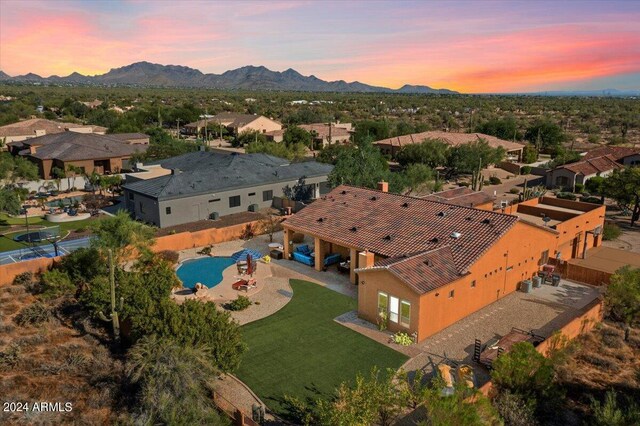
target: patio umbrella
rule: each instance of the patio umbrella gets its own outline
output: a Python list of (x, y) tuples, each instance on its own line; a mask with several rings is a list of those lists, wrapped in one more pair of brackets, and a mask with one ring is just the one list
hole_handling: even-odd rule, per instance
[(262, 255), (261, 253), (255, 250), (249, 249), (244, 249), (242, 250), (237, 252), (233, 254), (232, 255), (231, 257), (234, 262), (237, 262), (241, 260), (246, 260), (248, 255), (250, 254), (254, 259), (259, 259), (263, 256)]
[(247, 274), (251, 276), (252, 276), (253, 272), (252, 259), (252, 257), (250, 253), (248, 253), (247, 256)]

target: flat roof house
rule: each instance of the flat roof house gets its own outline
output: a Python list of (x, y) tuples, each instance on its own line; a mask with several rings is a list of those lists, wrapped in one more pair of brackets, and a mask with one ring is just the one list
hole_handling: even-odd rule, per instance
[(107, 129), (101, 126), (89, 125), (84, 125), (73, 123), (69, 123), (37, 118), (33, 118), (2, 126), (0, 128), (0, 140), (4, 140), (7, 144), (13, 142), (21, 141), (45, 135), (56, 134), (70, 131), (80, 133), (93, 133), (105, 135)]
[(212, 129), (217, 125), (224, 127), (235, 136), (246, 131), (257, 131), (263, 133), (282, 129), (282, 125), (276, 121), (260, 115), (229, 113), (225, 112), (208, 117), (202, 119), (184, 126), (184, 132), (189, 135), (199, 135), (203, 133), (205, 127)]
[[(371, 323), (378, 323), (383, 312), (389, 330), (416, 333), (418, 340), (422, 340), (474, 312), (516, 290), (523, 280), (529, 279), (553, 258), (561, 260), (581, 256), (590, 248), (600, 245), (600, 230), (604, 221), (604, 206), (546, 198), (537, 199), (512, 207), (505, 213), (484, 210), (427, 199), (387, 193), (383, 184), (380, 191), (341, 185), (283, 222), (285, 259), (296, 250), (292, 241), (293, 232), (302, 233), (314, 239), (313, 257), (316, 270), (323, 270), (325, 257), (337, 254), (350, 258), (350, 281), (358, 284), (358, 315)], [(538, 223), (544, 214), (549, 220)]]
[(41, 179), (52, 179), (51, 170), (55, 167), (65, 170), (70, 165), (78, 167), (88, 174), (95, 172), (102, 174), (117, 173), (124, 169), (130, 168), (129, 161), (132, 155), (139, 152), (144, 152), (148, 146), (143, 144), (131, 143), (126, 139), (115, 138), (111, 135), (101, 135), (89, 133), (69, 132), (47, 135), (8, 144), (11, 154), (23, 156), (33, 162), (38, 166)]
[(283, 187), (294, 185), (304, 176), (306, 184), (313, 186), (313, 199), (329, 191), (328, 176), (334, 166), (312, 161), (296, 163), (291, 163), (287, 160), (264, 154), (223, 154), (212, 152), (197, 151), (162, 161), (160, 167), (171, 170), (170, 174), (149, 179), (132, 181), (129, 176), (124, 186), (126, 206), (137, 219), (163, 227), (172, 226), (247, 211), (251, 209), (260, 209), (272, 206), (274, 197), (283, 197)]
[(393, 157), (405, 146), (424, 142), (425, 139), (436, 139), (445, 142), (451, 146), (455, 146), (477, 142), (482, 139), (486, 141), (493, 148), (501, 147), (505, 149), (508, 159), (519, 162), (522, 158), (522, 153), (524, 145), (514, 142), (508, 141), (489, 135), (478, 133), (467, 133), (436, 131), (428, 131), (419, 133), (412, 134), (394, 137), (374, 142), (374, 145), (378, 146), (384, 154)]

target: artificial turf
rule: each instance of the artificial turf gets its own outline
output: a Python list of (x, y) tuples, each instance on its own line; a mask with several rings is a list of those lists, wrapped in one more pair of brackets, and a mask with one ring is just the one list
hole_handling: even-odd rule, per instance
[(286, 408), (282, 403), (284, 394), (304, 399), (330, 398), (341, 382), (353, 380), (358, 372), (368, 375), (374, 365), (382, 369), (400, 367), (408, 358), (404, 355), (335, 322), (334, 318), (349, 311), (357, 309), (357, 300), (312, 283), (300, 280), (290, 280), (294, 297), (286, 306), (271, 316), (242, 327), (243, 338), (248, 346), (236, 375), (243, 381), (276, 413), (286, 416)]

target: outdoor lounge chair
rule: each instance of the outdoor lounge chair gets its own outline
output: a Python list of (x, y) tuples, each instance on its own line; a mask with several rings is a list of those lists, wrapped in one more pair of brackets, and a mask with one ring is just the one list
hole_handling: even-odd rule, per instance
[(237, 291), (244, 290), (245, 292), (249, 290), (250, 289), (256, 288), (257, 286), (256, 280), (252, 278), (252, 279), (247, 280), (241, 279), (236, 282), (232, 284), (232, 288)]

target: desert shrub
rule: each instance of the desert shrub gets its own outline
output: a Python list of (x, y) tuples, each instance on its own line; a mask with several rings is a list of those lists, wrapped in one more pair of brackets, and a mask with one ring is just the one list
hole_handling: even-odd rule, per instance
[(626, 397), (620, 402), (618, 396), (614, 390), (609, 390), (605, 395), (604, 401), (601, 402), (591, 397), (591, 404), (590, 406), (592, 414), (592, 424), (596, 426), (623, 426), (637, 424), (640, 420), (640, 406), (630, 398)]
[(248, 240), (254, 237), (256, 233), (256, 230), (254, 225), (250, 223), (248, 223), (244, 227), (242, 232), (240, 238), (244, 240)]
[(17, 364), (20, 359), (21, 355), (21, 351), (20, 346), (12, 343), (9, 347), (0, 352), (0, 370), (11, 368)]
[(29, 325), (38, 326), (43, 324), (49, 321), (52, 317), (50, 309), (39, 301), (22, 309), (18, 315), (14, 318), (14, 322), (21, 326)]
[(21, 285), (27, 287), (33, 282), (34, 277), (33, 273), (29, 272), (25, 272), (18, 275), (14, 278), (13, 283), (15, 285)]
[(589, 203), (598, 204), (602, 204), (601, 198), (593, 196), (588, 196), (582, 195), (584, 196), (580, 197), (580, 201)]
[(609, 348), (618, 349), (622, 348), (623, 344), (622, 338), (620, 336), (609, 334), (603, 334), (601, 338), (604, 345)]
[(208, 246), (204, 247), (199, 251), (196, 253), (199, 254), (207, 256), (211, 254), (212, 250), (212, 246)]
[(622, 233), (622, 231), (618, 225), (611, 223), (605, 223), (603, 229), (603, 240), (608, 241), (617, 239)]
[(492, 185), (498, 185), (502, 183), (501, 179), (496, 176), (491, 176), (489, 179), (489, 183)]
[(464, 182), (459, 182), (456, 184), (460, 187), (469, 187), (471, 183), (467, 182), (462, 181)]
[(245, 296), (239, 295), (236, 299), (231, 302), (228, 303), (224, 306), (228, 309), (232, 311), (241, 311), (247, 309), (252, 303), (249, 298)]
[(294, 233), (292, 236), (291, 241), (295, 244), (299, 244), (303, 242), (304, 240), (304, 234), (300, 233)]
[(578, 197), (574, 194), (570, 192), (558, 192), (556, 195), (557, 198), (561, 199), (565, 199), (575, 201), (577, 198)]
[(60, 265), (60, 269), (66, 272), (72, 281), (76, 284), (88, 283), (97, 276), (102, 274), (106, 274), (107, 270), (106, 263), (96, 248), (79, 248), (63, 258)]
[(600, 368), (611, 372), (615, 372), (619, 371), (619, 367), (615, 363), (610, 360), (594, 354), (588, 353), (583, 353), (580, 357), (583, 361)]
[(156, 254), (159, 258), (164, 260), (168, 262), (173, 265), (175, 265), (178, 261), (179, 257), (179, 253), (175, 251), (171, 250), (163, 250)]
[(5, 291), (10, 294), (16, 296), (16, 295), (20, 295), (25, 293), (25, 288), (22, 286), (13, 285), (5, 288)]
[(46, 298), (55, 298), (74, 293), (76, 289), (76, 285), (72, 283), (71, 279), (67, 273), (59, 269), (53, 269), (42, 274), (41, 278), (42, 288), (42, 295)]
[(507, 426), (533, 426), (537, 424), (534, 415), (534, 407), (523, 398), (520, 396), (509, 391), (505, 391), (497, 395), (492, 402), (494, 406)]
[(44, 343), (47, 341), (47, 337), (42, 334), (34, 334), (36, 335), (24, 336), (14, 341), (21, 347), (26, 347), (39, 345)]
[(576, 183), (575, 186), (575, 193), (582, 193), (584, 189), (584, 184), (578, 183)]
[(520, 173), (522, 175), (526, 175), (531, 173), (532, 169), (532, 167), (530, 166), (523, 166), (522, 168), (521, 166)]
[(533, 397), (545, 395), (551, 388), (554, 375), (554, 371), (552, 361), (541, 354), (528, 342), (522, 342), (514, 345), (510, 351), (497, 358), (493, 365), (491, 376), (494, 384), (499, 391), (507, 390), (523, 397)]
[(519, 194), (520, 192), (520, 188), (516, 187), (512, 188), (511, 188), (509, 192), (512, 194)]

